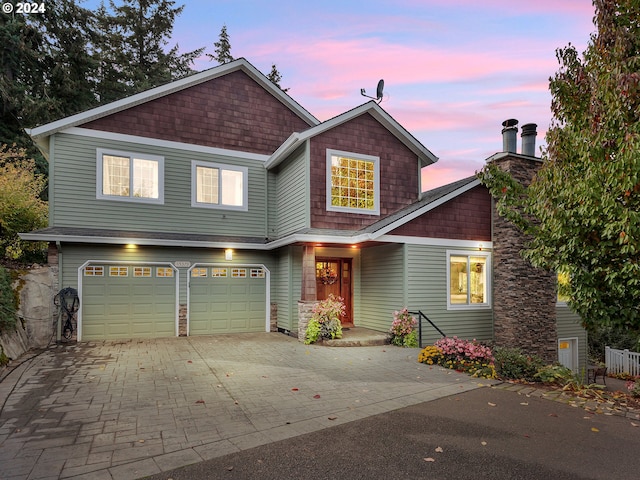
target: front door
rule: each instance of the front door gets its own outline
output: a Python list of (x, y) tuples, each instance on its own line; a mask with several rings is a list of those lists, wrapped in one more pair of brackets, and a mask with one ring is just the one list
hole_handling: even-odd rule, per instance
[(348, 258), (326, 258), (316, 257), (316, 278), (317, 300), (325, 300), (331, 294), (337, 297), (342, 297), (344, 301), (346, 313), (341, 319), (342, 326), (346, 328), (353, 327), (352, 292), (352, 259)]

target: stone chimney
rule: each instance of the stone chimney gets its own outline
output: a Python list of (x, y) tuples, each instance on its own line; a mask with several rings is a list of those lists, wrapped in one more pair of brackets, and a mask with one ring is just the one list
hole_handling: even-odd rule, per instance
[(509, 152), (516, 153), (517, 149), (517, 142), (518, 120), (514, 119), (509, 119), (502, 122), (503, 128), (502, 132), (503, 140), (503, 152)]
[(535, 157), (535, 146), (536, 142), (537, 130), (536, 132), (537, 125), (533, 123), (529, 123), (522, 126), (522, 131), (521, 135), (522, 139), (522, 146), (521, 151), (522, 155), (530, 156)]
[[(499, 216), (494, 207), (492, 214), (493, 266), (493, 310), (494, 340), (498, 346), (518, 347), (530, 354), (538, 355), (548, 362), (557, 361), (557, 343), (555, 274), (535, 268), (529, 262), (522, 258), (521, 253), (527, 241), (526, 236), (510, 222)], [(518, 155), (510, 142), (515, 142), (516, 120), (508, 120), (503, 123), (503, 138), (509, 148), (492, 160), (499, 168), (510, 173), (514, 179), (527, 186), (543, 162), (532, 154), (535, 147), (535, 125), (529, 124), (523, 126), (523, 155)], [(529, 140), (532, 130), (534, 137), (533, 144)]]

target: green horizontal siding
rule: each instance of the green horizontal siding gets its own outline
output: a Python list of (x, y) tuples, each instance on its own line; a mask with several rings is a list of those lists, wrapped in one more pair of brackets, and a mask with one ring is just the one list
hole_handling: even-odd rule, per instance
[(306, 150), (301, 147), (293, 154), (292, 158), (286, 161), (279, 169), (276, 182), (276, 207), (277, 217), (276, 236), (281, 237), (308, 226), (309, 206), (309, 194), (306, 161)]
[[(466, 339), (476, 339), (486, 341), (493, 340), (493, 323), (491, 309), (447, 310), (447, 251), (454, 248), (441, 246), (408, 245), (407, 266), (407, 277), (408, 285), (407, 292), (409, 310), (420, 310), (449, 337), (455, 336)], [(427, 322), (423, 322), (423, 345), (430, 344), (440, 338), (440, 334)]]
[(565, 304), (556, 304), (557, 331), (558, 339), (573, 338), (578, 338), (578, 359), (580, 372), (586, 372), (587, 362), (587, 331), (582, 327), (580, 317), (575, 313)]
[(407, 306), (405, 263), (405, 249), (403, 245), (394, 244), (363, 249), (361, 253), (361, 293), (360, 297), (361, 313), (357, 318), (357, 325), (382, 332), (388, 331), (393, 320), (393, 312)]
[[(53, 195), (55, 199), (52, 213), (52, 225), (59, 226), (149, 231), (266, 237), (266, 210), (266, 173), (263, 162), (182, 150), (63, 134), (56, 134), (54, 138), (55, 144), (55, 165), (53, 171)], [(164, 205), (96, 199), (96, 148), (101, 148), (155, 155), (164, 157)], [(206, 208), (195, 208), (191, 206), (191, 160), (196, 160), (248, 167), (248, 212)]]

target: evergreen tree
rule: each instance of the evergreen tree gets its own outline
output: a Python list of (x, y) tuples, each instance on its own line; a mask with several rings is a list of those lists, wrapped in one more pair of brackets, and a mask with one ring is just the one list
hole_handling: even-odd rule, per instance
[(280, 84), (282, 77), (275, 64), (272, 64), (271, 70), (269, 74), (268, 73), (267, 78), (285, 93), (289, 91), (289, 88), (283, 89)]
[(582, 59), (572, 45), (557, 51), (560, 68), (550, 82), (554, 118), (548, 133), (544, 163), (530, 187), (522, 189), (508, 176), (491, 166), (480, 173), (481, 180), (490, 187), (501, 213), (515, 219), (532, 238), (524, 255), (535, 265), (561, 273), (567, 281), (563, 288), (569, 304), (580, 315), (586, 327), (611, 326), (623, 330), (640, 330), (640, 24), (640, 2), (636, 0), (594, 0), (597, 32), (593, 34)]
[[(204, 49), (199, 49), (183, 54), (178, 54), (178, 44), (166, 51), (176, 17), (182, 12), (184, 6), (174, 7), (175, 2), (170, 0), (122, 0), (122, 5), (116, 5), (114, 1), (109, 1), (111, 12), (104, 8), (99, 11), (99, 25), (101, 35), (98, 58), (102, 72), (105, 76), (108, 85), (113, 87), (118, 96), (136, 93), (180, 78), (193, 72), (191, 65)], [(101, 104), (111, 100), (112, 92), (103, 86), (99, 86)]]
[(214, 43), (215, 50), (213, 54), (206, 53), (210, 60), (215, 60), (221, 65), (235, 60), (231, 54), (231, 48), (230, 41), (226, 25), (223, 25), (220, 32), (218, 41)]

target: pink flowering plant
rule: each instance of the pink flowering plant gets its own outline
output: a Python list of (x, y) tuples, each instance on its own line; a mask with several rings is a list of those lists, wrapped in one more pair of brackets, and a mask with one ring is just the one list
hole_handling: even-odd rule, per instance
[(633, 380), (631, 380), (626, 382), (626, 386), (628, 390), (630, 395), (633, 397), (640, 397), (640, 377), (637, 377)]
[(418, 344), (417, 333), (415, 329), (417, 322), (414, 316), (409, 313), (406, 307), (401, 310), (394, 312), (394, 318), (390, 330), (391, 338), (390, 342), (394, 345), (404, 347), (414, 348), (419, 346)]
[(444, 367), (467, 373), (475, 377), (486, 378), (496, 378), (496, 372), (494, 362), (494, 358), (491, 349), (474, 340), (470, 341), (453, 337), (446, 337), (435, 342), (434, 346), (425, 347), (420, 353), (418, 358), (421, 363), (434, 364), (438, 364)]
[(346, 308), (342, 297), (337, 297), (330, 293), (328, 298), (317, 303), (312, 310), (312, 315), (307, 327), (305, 337), (305, 344), (309, 344), (314, 343), (322, 338), (334, 339), (342, 337), (342, 328), (340, 319), (346, 312)]

